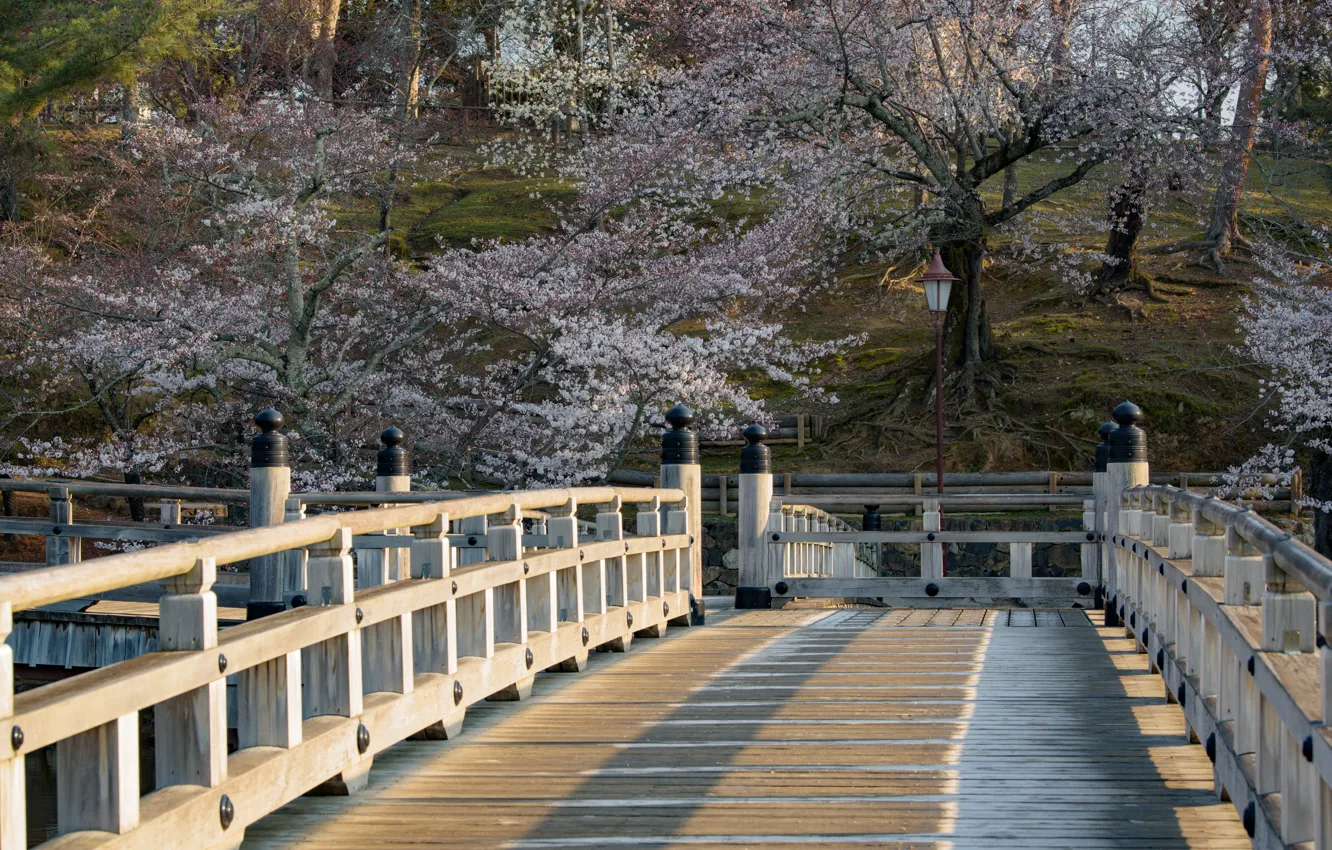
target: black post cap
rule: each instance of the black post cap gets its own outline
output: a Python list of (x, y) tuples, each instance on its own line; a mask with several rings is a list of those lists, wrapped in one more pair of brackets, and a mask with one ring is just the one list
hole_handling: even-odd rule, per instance
[(865, 512), (862, 518), (862, 531), (881, 531), (881, 516), (879, 512), (879, 505), (865, 505)]
[(698, 439), (691, 429), (694, 419), (694, 412), (683, 404), (678, 404), (665, 414), (666, 422), (672, 427), (663, 433), (661, 463), (666, 464), (700, 464)]
[(381, 477), (398, 476), (411, 475), (411, 462), (410, 453), (405, 449), (401, 445), (405, 438), (405, 433), (395, 426), (390, 426), (381, 433), (381, 441), (384, 447), (378, 450), (376, 474)]
[(771, 454), (770, 449), (762, 443), (767, 434), (766, 429), (758, 424), (750, 424), (743, 433), (746, 444), (741, 450), (740, 474), (771, 474)]
[(1116, 427), (1115, 423), (1111, 421), (1107, 421), (1099, 427), (1097, 432), (1103, 441), (1095, 446), (1095, 471), (1100, 472), (1105, 472), (1107, 468), (1109, 449), (1109, 435)]
[(276, 467), (288, 467), (290, 462), (287, 438), (276, 431), (285, 423), (283, 417), (276, 409), (269, 407), (259, 412), (253, 420), (262, 432), (252, 437), (251, 468)]
[(1131, 402), (1125, 401), (1113, 409), (1112, 417), (1118, 426), (1108, 436), (1109, 451), (1108, 462), (1147, 462), (1146, 434), (1137, 424), (1143, 417), (1141, 409)]

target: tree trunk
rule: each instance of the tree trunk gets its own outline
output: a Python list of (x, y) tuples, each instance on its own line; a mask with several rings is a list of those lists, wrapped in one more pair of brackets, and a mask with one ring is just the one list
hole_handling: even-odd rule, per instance
[(417, 114), (420, 79), (420, 58), (422, 46), (421, 27), (421, 0), (404, 0), (401, 6), (398, 39), (399, 43), (398, 57), (399, 67), (398, 96), (401, 107), (401, 114), (404, 119), (414, 118)]
[(1128, 180), (1116, 186), (1111, 192), (1109, 213), (1110, 227), (1105, 250), (1107, 259), (1097, 273), (1094, 294), (1103, 295), (1122, 289), (1137, 277), (1136, 258), (1137, 243), (1143, 227), (1145, 212), (1144, 206), (1145, 186), (1140, 172), (1136, 168)]
[(0, 221), (9, 222), (17, 224), (21, 221), (21, 210), (17, 176), (12, 169), (0, 166)]
[(1003, 177), (1003, 185), (1002, 208), (1006, 209), (1012, 206), (1018, 191), (1018, 182), (1017, 165), (1015, 161), (1004, 168)]
[(123, 91), (121, 117), (121, 135), (122, 143), (129, 143), (137, 129), (140, 106), (140, 94), (138, 81), (134, 80), (124, 84)]
[[(1308, 498), (1326, 503), (1332, 501), (1332, 455), (1315, 450), (1310, 458), (1309, 469), (1309, 481)], [(1327, 557), (1332, 557), (1332, 513), (1316, 509), (1314, 513), (1314, 547), (1317, 552)]]
[[(145, 503), (143, 497), (131, 497), (128, 499), (131, 515), (131, 519), (135, 522), (145, 522), (147, 518)], [(143, 483), (141, 473), (137, 470), (130, 470), (124, 474), (126, 484), (138, 485)]]
[(1238, 223), (1239, 202), (1248, 169), (1260, 115), (1263, 91), (1265, 86), (1272, 42), (1272, 9), (1270, 0), (1252, 0), (1249, 19), (1249, 66), (1242, 82), (1231, 130), (1230, 146), (1214, 198), (1210, 225), (1205, 240), (1213, 245), (1209, 254), (1212, 264), (1221, 270), (1221, 258), (1230, 252), (1233, 243), (1239, 240)]
[(976, 372), (992, 353), (992, 336), (989, 319), (981, 293), (981, 277), (985, 247), (983, 237), (960, 242), (948, 243), (942, 246), (945, 265), (958, 280), (953, 286), (948, 313), (945, 319), (945, 336), (946, 358), (960, 374), (960, 387), (964, 395), (970, 395), (974, 388)]
[(340, 0), (316, 0), (317, 18), (314, 29), (314, 56), (315, 76), (314, 87), (321, 97), (331, 100), (333, 96), (333, 80), (337, 57), (336, 46), (337, 28), (340, 11)]

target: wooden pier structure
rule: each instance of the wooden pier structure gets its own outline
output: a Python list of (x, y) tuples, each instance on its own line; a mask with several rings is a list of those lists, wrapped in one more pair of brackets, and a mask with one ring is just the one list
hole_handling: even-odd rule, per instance
[[(778, 490), (761, 428), (747, 430), (738, 484), (740, 590), (705, 611), (701, 577), (701, 468), (689, 410), (668, 413), (659, 487), (603, 487), (459, 494), (413, 492), (402, 432), (385, 433), (374, 493), (294, 494), (277, 412), (261, 413), (252, 457), (249, 529), (193, 534), (164, 514), (153, 547), (83, 561), (62, 531), (43, 531), (55, 564), (0, 577), (0, 827), (0, 848), (478, 848), (826, 846), (840, 848), (1332, 848), (1332, 651), (1324, 639), (1332, 612), (1332, 564), (1254, 511), (1184, 488), (1151, 483), (1140, 410), (1125, 402), (1103, 428), (1091, 493), (936, 494), (855, 492), (802, 496)], [(129, 657), (16, 694), (23, 618), (65, 603), (160, 582), (155, 637)], [(977, 501), (1078, 510), (1080, 531), (949, 530), (943, 514)], [(1009, 547), (1005, 575), (950, 573), (949, 547), (973, 540)], [(218, 617), (217, 568), (249, 564), (248, 608)], [(1032, 546), (1077, 545), (1081, 563), (1073, 575), (1035, 574)], [(884, 576), (880, 547), (919, 546), (920, 575)], [(880, 507), (920, 506), (919, 530), (881, 531)], [(36, 815), (36, 767), (54, 776), (50, 822)]]

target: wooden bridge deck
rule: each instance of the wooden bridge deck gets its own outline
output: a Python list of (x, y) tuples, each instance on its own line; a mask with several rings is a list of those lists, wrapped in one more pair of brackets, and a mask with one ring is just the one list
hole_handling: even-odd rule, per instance
[(368, 790), (353, 798), (302, 798), (248, 829), (248, 848), (388, 848), (741, 847), (814, 843), (842, 848), (1248, 848), (1250, 843), (1233, 808), (1212, 795), (1212, 768), (1200, 746), (1187, 744), (1178, 707), (1165, 704), (1163, 686), (1121, 631), (1096, 628), (1081, 611), (895, 611), (843, 609), (721, 613), (706, 628), (674, 631), (663, 641), (637, 640), (628, 655), (595, 655), (585, 673), (540, 675), (531, 701), (474, 706), (463, 735), (454, 742), (404, 742), (377, 757)]

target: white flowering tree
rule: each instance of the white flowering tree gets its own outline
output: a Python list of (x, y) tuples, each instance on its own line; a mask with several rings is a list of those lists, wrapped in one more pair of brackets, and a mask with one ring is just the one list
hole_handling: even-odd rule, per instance
[(1332, 556), (1332, 290), (1327, 286), (1332, 272), (1332, 231), (1314, 232), (1298, 259), (1268, 243), (1254, 246), (1271, 279), (1257, 283), (1240, 320), (1246, 337), (1239, 353), (1270, 372), (1262, 384), (1263, 399), (1268, 411), (1268, 426), (1274, 439), (1253, 457), (1230, 470), (1228, 482), (1234, 492), (1272, 490), (1262, 485), (1264, 473), (1276, 473), (1279, 484), (1289, 484), (1301, 461), (1307, 461), (1309, 476), (1304, 505), (1314, 510), (1316, 549)]

